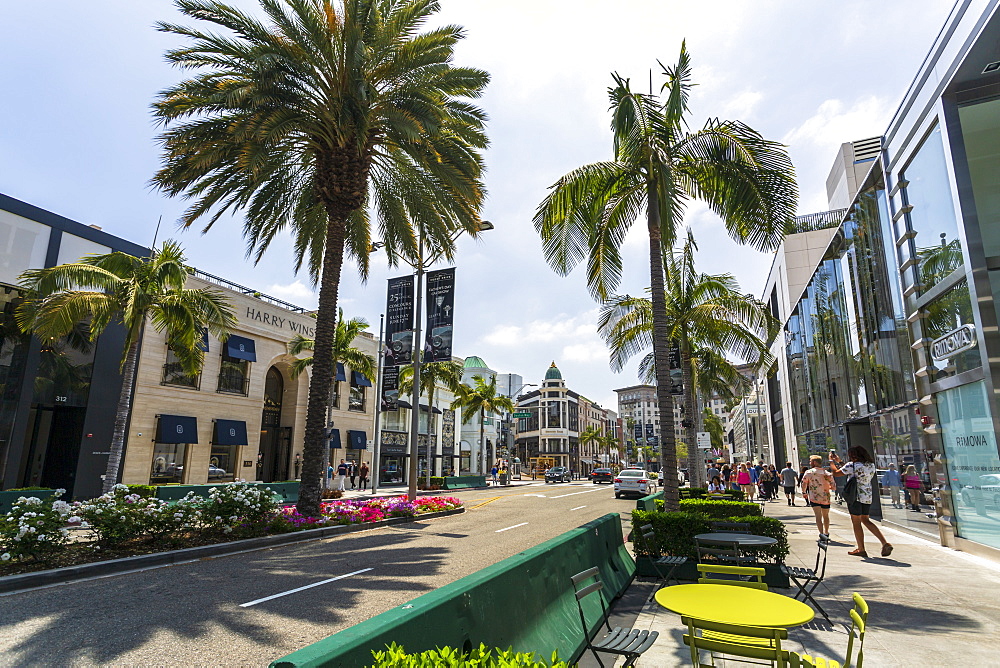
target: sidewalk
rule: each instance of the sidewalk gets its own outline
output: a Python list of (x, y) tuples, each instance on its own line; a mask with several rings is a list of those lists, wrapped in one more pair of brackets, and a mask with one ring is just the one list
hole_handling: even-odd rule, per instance
[[(814, 594), (834, 622), (832, 629), (819, 613), (812, 623), (789, 630), (788, 649), (843, 662), (845, 657), (852, 592), (859, 592), (871, 606), (864, 648), (865, 665), (882, 667), (930, 665), (1000, 666), (1000, 564), (952, 550), (881, 524), (880, 528), (895, 548), (891, 557), (862, 559), (846, 554), (855, 546), (849, 515), (831, 510), (831, 536), (826, 577)], [(657, 668), (691, 665), (690, 650), (681, 640), (686, 628), (680, 625), (679, 616), (654, 603), (643, 604), (631, 626), (661, 632), (656, 644), (635, 664), (642, 668)], [(817, 533), (811, 510), (803, 506), (790, 507), (783, 501), (767, 504), (765, 514), (785, 521), (792, 550), (785, 563), (812, 568), (815, 562)], [(637, 579), (632, 588), (652, 593), (652, 581)], [(878, 554), (878, 542), (867, 533), (866, 548), (871, 555)], [(793, 594), (796, 589), (775, 589), (776, 593)], [(716, 665), (740, 665), (736, 662), (720, 662)]]

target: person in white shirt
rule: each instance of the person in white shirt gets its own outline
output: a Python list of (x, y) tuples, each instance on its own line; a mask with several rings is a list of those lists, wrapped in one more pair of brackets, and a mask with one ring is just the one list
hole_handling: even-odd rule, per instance
[(893, 550), (893, 545), (888, 542), (878, 527), (869, 518), (870, 505), (873, 499), (873, 491), (872, 487), (876, 469), (874, 462), (868, 452), (862, 446), (855, 446), (848, 449), (849, 462), (840, 466), (842, 461), (835, 453), (831, 455), (830, 466), (834, 477), (853, 476), (857, 481), (857, 498), (847, 504), (850, 513), (857, 545), (856, 549), (849, 552), (850, 555), (867, 558), (864, 542), (864, 529), (866, 528), (882, 543), (881, 556), (888, 557)]

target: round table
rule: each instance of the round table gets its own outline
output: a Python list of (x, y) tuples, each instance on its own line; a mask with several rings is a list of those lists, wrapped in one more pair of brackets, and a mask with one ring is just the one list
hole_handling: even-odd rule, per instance
[(678, 614), (720, 623), (782, 628), (806, 624), (814, 618), (814, 610), (804, 603), (790, 597), (767, 591), (732, 585), (700, 584), (687, 584), (665, 587), (656, 592), (655, 599), (662, 606)]
[(716, 532), (712, 533), (697, 534), (694, 538), (705, 541), (719, 541), (734, 542), (738, 543), (740, 547), (760, 547), (773, 545), (777, 543), (776, 539), (771, 537), (748, 534), (724, 532)]

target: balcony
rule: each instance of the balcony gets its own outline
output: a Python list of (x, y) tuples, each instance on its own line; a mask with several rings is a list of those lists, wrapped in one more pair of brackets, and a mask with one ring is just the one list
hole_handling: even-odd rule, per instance
[(219, 374), (217, 393), (231, 394), (248, 396), (249, 390), (249, 377), (240, 370), (224, 369)]
[(198, 390), (200, 387), (201, 374), (189, 374), (184, 370), (179, 362), (168, 362), (163, 365), (161, 381), (161, 385), (181, 387)]

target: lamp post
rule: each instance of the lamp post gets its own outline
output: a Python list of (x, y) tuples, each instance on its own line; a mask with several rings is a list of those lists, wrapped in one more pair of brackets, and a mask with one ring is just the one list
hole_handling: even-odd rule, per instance
[[(443, 245), (425, 257), (425, 233), (420, 229), (417, 258), (412, 260), (402, 257), (403, 261), (415, 270), (414, 343), (414, 352), (412, 362), (412, 370), (411, 421), (409, 437), (408, 489), (408, 500), (412, 501), (416, 499), (418, 467), (417, 457), (418, 451), (420, 377), (421, 359), (423, 352), (423, 344), (421, 336), (421, 314), (423, 302), (423, 278), (426, 270), (439, 260), (465, 230), (461, 228), (452, 234), (447, 245)], [(494, 230), (494, 225), (489, 221), (481, 220), (478, 227), (479, 232)], [(372, 243), (372, 251), (382, 246), (383, 242)], [(428, 466), (430, 466), (430, 438), (428, 438)]]
[[(538, 384), (532, 383), (524, 383), (515, 391), (510, 393), (510, 386), (508, 386), (508, 397), (514, 401), (517, 401), (516, 397), (519, 397), (522, 390), (527, 387), (538, 387)], [(527, 461), (527, 446), (525, 446), (525, 458), (520, 462), (522, 467)], [(513, 433), (513, 419), (511, 419), (511, 429)], [(519, 407), (515, 404), (515, 411), (516, 413)], [(516, 438), (514, 438), (512, 432), (512, 439), (513, 437), (516, 445)], [(514, 449), (516, 453), (516, 447)]]

